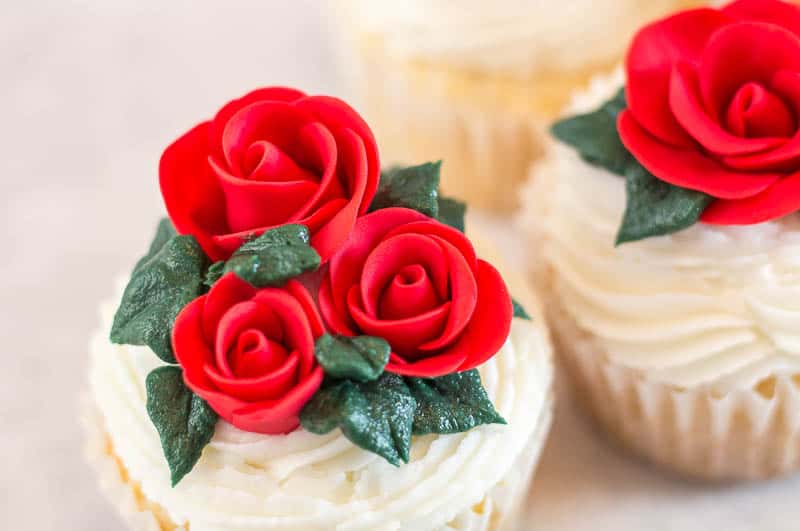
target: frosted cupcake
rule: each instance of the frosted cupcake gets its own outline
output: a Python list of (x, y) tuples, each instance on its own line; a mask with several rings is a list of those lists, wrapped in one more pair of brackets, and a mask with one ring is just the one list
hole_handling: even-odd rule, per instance
[(442, 190), (479, 206), (505, 211), (518, 205), (518, 186), (524, 182), (530, 162), (542, 152), (543, 128), (563, 109), (573, 88), (584, 85), (595, 73), (607, 71), (618, 61), (627, 41), (639, 25), (676, 7), (700, 3), (687, 0), (584, 0), (559, 3), (541, 0), (503, 0), (499, 2), (439, 0), (380, 2), (364, 0), (335, 0), (339, 16), (337, 28), (345, 44), (342, 64), (350, 70), (370, 121), (375, 126), (385, 160), (392, 163), (444, 159)]
[(627, 55), (624, 94), (622, 77), (596, 80), (589, 91), (575, 98), (574, 113), (583, 113), (558, 123), (552, 130), (560, 143), (535, 170), (527, 221), (544, 215), (545, 253), (552, 288), (548, 306), (563, 359), (589, 409), (614, 437), (654, 461), (688, 475), (725, 480), (764, 478), (790, 472), (800, 464), (800, 332), (800, 217), (800, 152), (797, 139), (800, 102), (800, 7), (773, 0), (742, 0), (721, 8), (687, 11), (649, 25), (637, 34)]
[(102, 326), (92, 340), (90, 378), (92, 402), (87, 418), (91, 460), (131, 529), (237, 530), (424, 529), (499, 530), (515, 526), (550, 423), (552, 368), (547, 334), (537, 301), (520, 278), (498, 270), (478, 255), (498, 263), (491, 251), (478, 247), (463, 233), (465, 204), (439, 197), (437, 163), (379, 173), (377, 150), (370, 130), (352, 109), (339, 100), (275, 88), (258, 90), (225, 106), (214, 119), (197, 126), (165, 150), (160, 167), (161, 187), (170, 219), (161, 222), (149, 251), (120, 284), (118, 296), (102, 306)]

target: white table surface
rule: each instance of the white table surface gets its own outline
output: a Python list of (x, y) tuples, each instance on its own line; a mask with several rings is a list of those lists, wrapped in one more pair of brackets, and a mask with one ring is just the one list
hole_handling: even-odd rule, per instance
[[(157, 185), (156, 164), (163, 146), (228, 99), (262, 84), (290, 84), (315, 92), (343, 94), (329, 47), (322, 0), (185, 1), (127, 0), (0, 0), (0, 229), (2, 249), (0, 264), (0, 412), (5, 428), (0, 436), (0, 528), (12, 530), (70, 530), (103, 531), (121, 529), (115, 514), (100, 496), (88, 467), (83, 462), (77, 399), (86, 385), (87, 338), (97, 321), (96, 303), (111, 293), (113, 277), (144, 251), (154, 222), (163, 212)], [(526, 529), (586, 531), (664, 530), (693, 531), (799, 530), (798, 479), (736, 488), (706, 488), (666, 477), (608, 447), (576, 413), (568, 400), (563, 401), (530, 498), (531, 516)]]

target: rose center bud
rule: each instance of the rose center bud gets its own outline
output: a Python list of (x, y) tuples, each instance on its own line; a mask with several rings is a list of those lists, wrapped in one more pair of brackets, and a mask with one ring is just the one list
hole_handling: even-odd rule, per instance
[(266, 140), (260, 140), (252, 143), (247, 149), (242, 161), (242, 177), (250, 180), (267, 182), (318, 181), (316, 175), (300, 166), (286, 153), (276, 145)]
[(381, 296), (379, 306), (379, 318), (387, 320), (397, 320), (404, 319), (422, 314), (438, 306), (442, 303), (425, 269), (422, 265), (415, 264), (406, 266), (399, 270), (390, 281)]
[(280, 343), (268, 338), (262, 331), (255, 329), (247, 329), (237, 339), (235, 343), (228, 353), (228, 361), (232, 372), (236, 378), (256, 378), (266, 375), (280, 367), (288, 357), (288, 352)]
[(742, 137), (756, 138), (761, 137), (788, 137), (793, 135), (797, 127), (797, 122), (795, 114), (782, 98), (771, 92), (761, 84), (756, 82), (750, 82), (739, 88), (733, 97), (727, 109), (725, 118), (727, 127), (732, 133)]

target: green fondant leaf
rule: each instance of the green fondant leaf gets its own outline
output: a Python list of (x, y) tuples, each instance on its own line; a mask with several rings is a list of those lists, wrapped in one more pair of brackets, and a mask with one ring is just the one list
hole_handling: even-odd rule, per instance
[(361, 383), (348, 380), (327, 382), (304, 408), (300, 416), (301, 425), (310, 432), (317, 434), (325, 434), (338, 427), (347, 438), (357, 446), (379, 455), (395, 466), (399, 466), (401, 462), (408, 462), (416, 402), (402, 377), (385, 372), (381, 377), (374, 381)]
[(305, 272), (317, 270), (322, 260), (315, 250), (309, 245), (310, 237), (308, 229), (303, 225), (291, 224), (266, 231), (260, 236), (242, 245), (225, 264), (224, 272), (233, 272), (241, 278), (256, 287), (273, 286), (281, 286), (288, 280)]
[(634, 159), (621, 142), (616, 125), (618, 115), (626, 106), (624, 88), (614, 98), (606, 103), (598, 110), (587, 114), (571, 117), (557, 122), (552, 128), (553, 135), (560, 140), (576, 149), (583, 159), (591, 164), (603, 167), (616, 174), (624, 176), (627, 167)]
[(171, 222), (168, 218), (162, 218), (157, 227), (155, 235), (151, 243), (147, 254), (140, 259), (136, 264), (133, 271), (135, 272), (146, 263), (154, 256), (177, 234)]
[(225, 261), (217, 261), (210, 266), (206, 272), (204, 283), (208, 288), (212, 287), (214, 283), (220, 279), (223, 275), (225, 271)]
[(468, 371), (431, 379), (415, 378), (407, 378), (407, 383), (417, 404), (412, 433), (419, 435), (433, 433), (442, 434), (463, 432), (483, 424), (505, 424), (506, 422), (495, 409), (482, 385), (478, 369), (473, 369)]
[(516, 317), (528, 320), (532, 320), (530, 316), (519, 302), (512, 298), (513, 316)]
[(359, 382), (373, 381), (381, 375), (389, 359), (390, 351), (390, 346), (386, 340), (377, 337), (363, 336), (352, 337), (324, 334), (317, 341), (315, 347), (315, 356), (327, 375), (334, 378), (349, 379)]
[(379, 187), (370, 207), (370, 211), (391, 207), (403, 207), (416, 210), (430, 217), (437, 218), (439, 211), (438, 191), (440, 178), (441, 161), (409, 167), (397, 167), (384, 170), (381, 175)]
[(115, 316), (110, 335), (111, 342), (120, 344), (147, 345), (163, 360), (169, 363), (175, 363), (171, 342), (172, 327), (176, 316), (183, 307), (203, 292), (203, 273), (208, 260), (193, 236), (174, 236), (165, 242), (168, 230), (162, 221), (149, 252), (135, 267)]
[(442, 196), (440, 195), (438, 199), (438, 220), (462, 232), (465, 232), (465, 224), (466, 204), (460, 201)]
[(213, 436), (218, 416), (203, 399), (196, 395), (184, 385), (181, 368), (173, 366), (165, 366), (153, 370), (146, 379), (147, 402), (146, 406), (148, 414), (159, 434), (163, 451), (170, 469), (172, 486), (176, 485), (194, 466), (200, 457), (203, 449), (210, 441)]
[(704, 193), (678, 187), (660, 180), (654, 176), (638, 163), (632, 163), (626, 172), (626, 180), (627, 202), (623, 220), (616, 239), (617, 245), (656, 236), (670, 234), (687, 228), (695, 224), (704, 210), (713, 199)]

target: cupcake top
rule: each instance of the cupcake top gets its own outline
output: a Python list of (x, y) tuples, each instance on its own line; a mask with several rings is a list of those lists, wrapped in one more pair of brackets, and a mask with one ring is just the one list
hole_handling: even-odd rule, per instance
[(416, 0), (405, 2), (377, 2), (366, 0), (342, 0), (341, 5), (346, 18), (355, 22), (357, 30), (382, 41), (387, 51), (400, 58), (427, 61), (446, 62), (456, 67), (505, 74), (523, 76), (546, 70), (570, 70), (607, 64), (619, 56), (635, 28), (650, 19), (677, 7), (698, 3), (685, 0), (651, 0), (647, 2), (636, 0), (579, 0), (557, 3), (547, 0), (503, 0), (499, 2), (486, 2), (478, 0)]
[(220, 420), (213, 437), (191, 472), (173, 489), (157, 432), (146, 410), (146, 376), (161, 364), (147, 347), (108, 344), (107, 336), (117, 301), (102, 305), (104, 328), (92, 341), (90, 382), (93, 394), (104, 415), (107, 431), (128, 473), (148, 499), (157, 501), (174, 523), (190, 522), (192, 528), (225, 530), (266, 529), (284, 530), (373, 529), (438, 529), (448, 524), (460, 529), (487, 529), (492, 510), (505, 514), (516, 490), (525, 488), (525, 473), (533, 464), (527, 461), (544, 442), (552, 371), (550, 349), (538, 304), (519, 277), (509, 277), (510, 287), (524, 299), (533, 319), (514, 318), (510, 333), (497, 355), (480, 368), (481, 381), (491, 402), (509, 425), (483, 425), (462, 433), (414, 437), (408, 463), (396, 468), (378, 455), (356, 446), (338, 430), (319, 436), (300, 428), (286, 435), (263, 435), (242, 430)]
[[(544, 420), (551, 376), (544, 331), (513, 298), (501, 272), (480, 256), (464, 230), (466, 205), (438, 194), (440, 162), (380, 171), (377, 147), (369, 126), (342, 100), (274, 87), (256, 90), (223, 106), (213, 119), (200, 123), (165, 149), (159, 168), (160, 183), (169, 218), (161, 221), (148, 251), (136, 264), (115, 308), (104, 311), (106, 330), (93, 342), (92, 387), (106, 422), (114, 452), (148, 499), (163, 505), (172, 521), (201, 529), (373, 529), (380, 524), (392, 529), (434, 528), (452, 522), (478, 526), (486, 514), (474, 504), (504, 502), (488, 493), (501, 481), (522, 484), (524, 475), (514, 471), (534, 433), (547, 428)], [(534, 301), (519, 282), (516, 295)]]
[[(705, 9), (685, 12), (645, 27), (634, 40), (626, 64), (626, 83), (621, 76), (596, 80), (589, 92), (578, 96), (572, 112), (585, 113), (556, 124), (554, 134), (568, 146), (557, 146), (536, 173), (538, 195), (548, 198), (548, 259), (558, 272), (556, 291), (573, 319), (601, 342), (607, 355), (620, 364), (647, 371), (648, 376), (681, 387), (707, 385), (721, 392), (750, 387), (778, 373), (792, 374), (800, 370), (800, 335), (797, 331), (800, 251), (800, 196), (791, 186), (799, 167), (788, 153), (794, 144), (797, 101), (780, 81), (791, 76), (800, 52), (799, 8), (784, 2), (741, 0), (717, 10)], [(766, 47), (772, 46), (771, 62), (760, 61)], [(781, 123), (781, 108), (791, 120)], [(735, 53), (735, 61), (724, 59)]]

